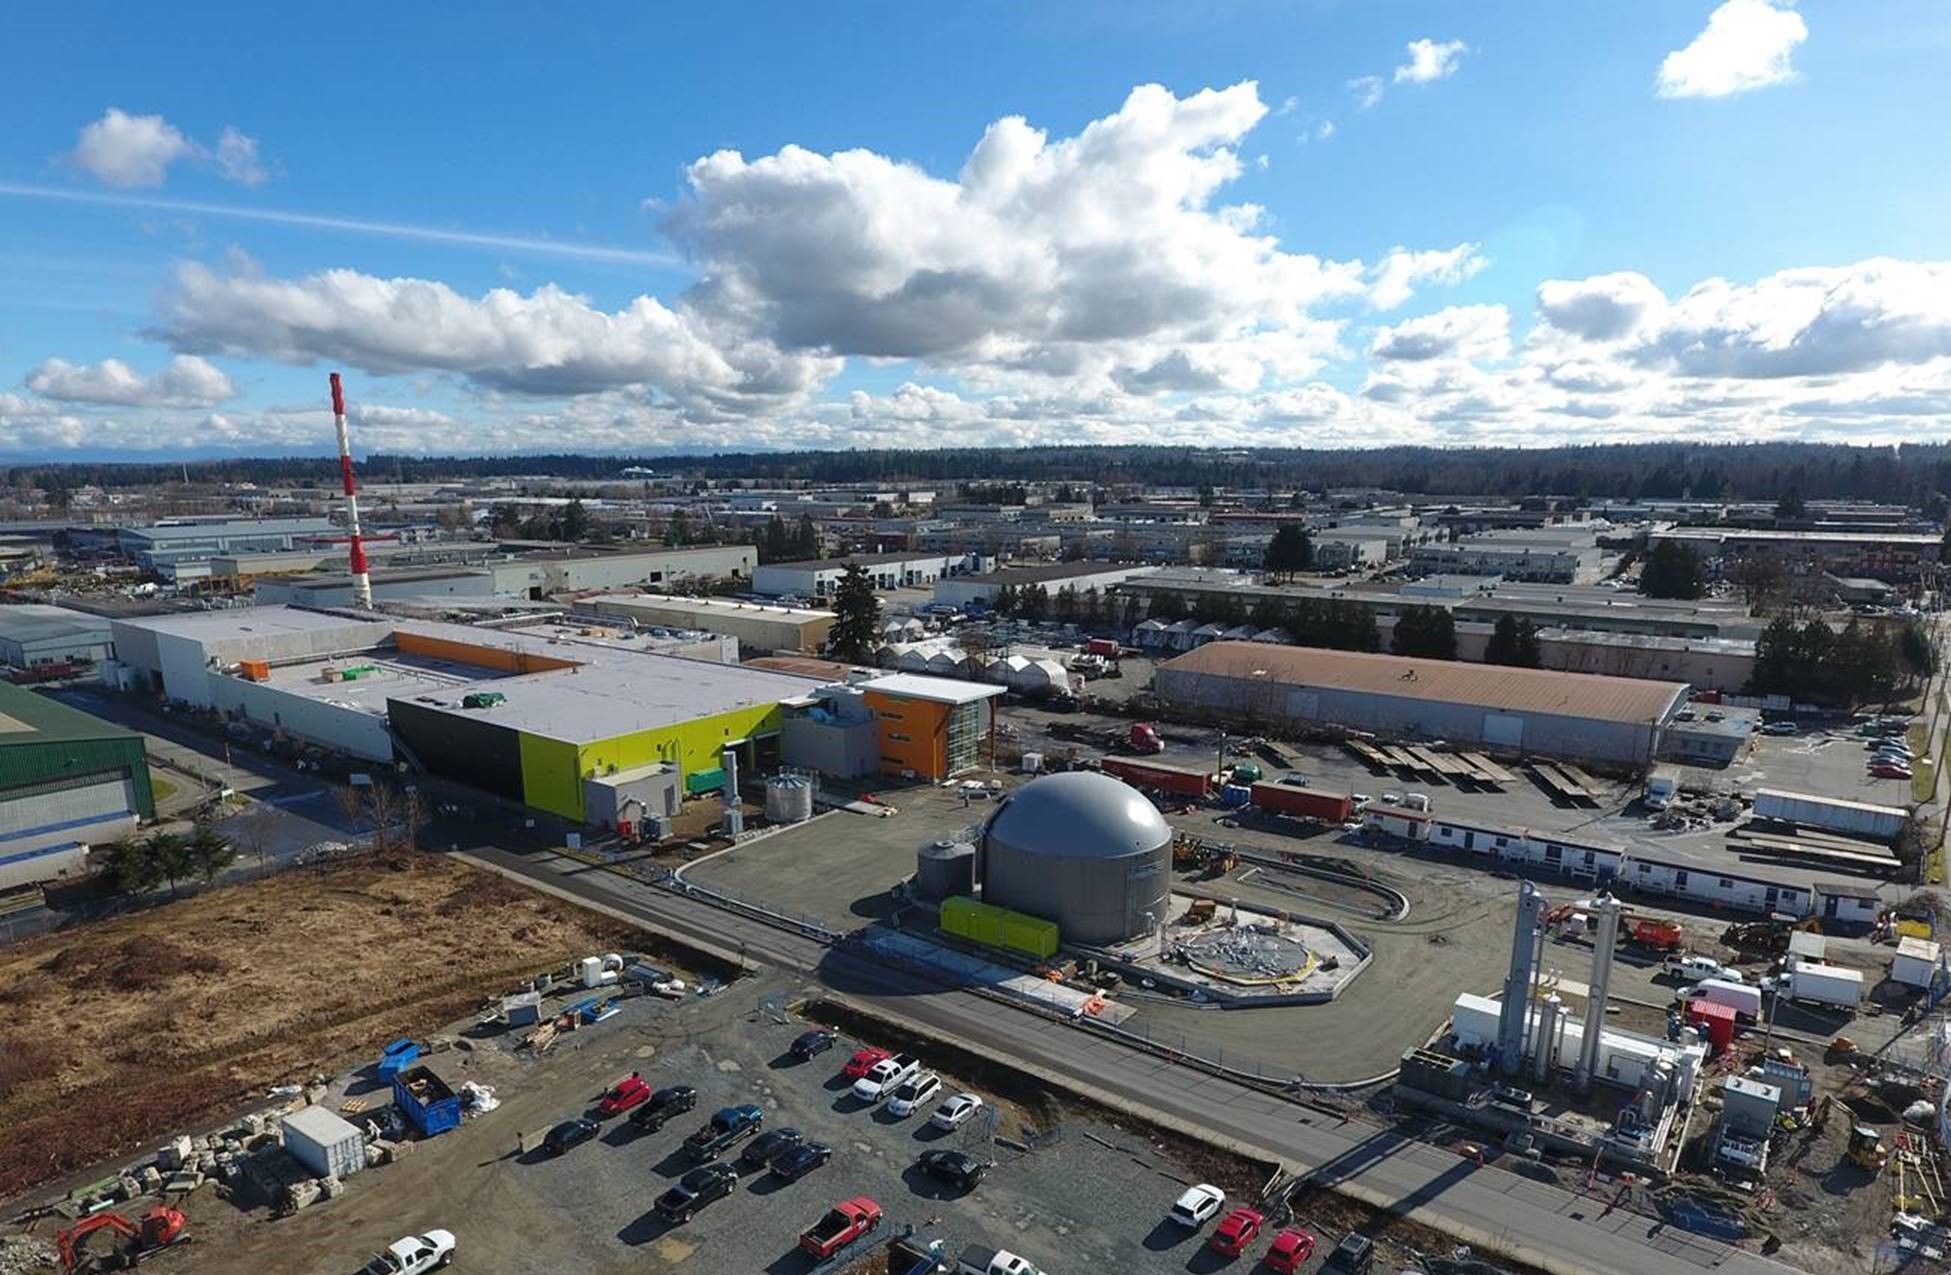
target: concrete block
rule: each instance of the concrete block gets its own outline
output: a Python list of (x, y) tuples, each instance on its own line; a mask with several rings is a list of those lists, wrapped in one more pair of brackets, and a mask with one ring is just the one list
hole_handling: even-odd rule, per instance
[(320, 1184), (314, 1180), (305, 1180), (288, 1185), (286, 1192), (286, 1204), (293, 1212), (310, 1206), (320, 1198)]
[(152, 1193), (159, 1189), (162, 1181), (162, 1175), (159, 1169), (154, 1165), (147, 1165), (140, 1171), (139, 1180), (143, 1193)]
[(163, 1146), (158, 1153), (158, 1166), (165, 1171), (174, 1171), (180, 1169), (188, 1159), (192, 1152), (192, 1140), (188, 1135), (179, 1136)]
[(138, 1179), (132, 1174), (126, 1172), (118, 1176), (118, 1192), (120, 1199), (125, 1201), (134, 1199), (143, 1194), (142, 1186)]
[(168, 1192), (192, 1192), (203, 1184), (204, 1176), (201, 1172), (191, 1171), (181, 1171), (171, 1175), (162, 1188)]
[(343, 1179), (336, 1177), (329, 1177), (319, 1180), (322, 1198), (329, 1200), (338, 1198), (344, 1194), (346, 1188)]

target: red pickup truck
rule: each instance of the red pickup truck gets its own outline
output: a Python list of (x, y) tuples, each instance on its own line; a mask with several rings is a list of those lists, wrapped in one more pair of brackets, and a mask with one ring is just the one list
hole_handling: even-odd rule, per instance
[(820, 1219), (801, 1233), (799, 1245), (802, 1251), (817, 1259), (829, 1258), (856, 1240), (878, 1228), (882, 1218), (882, 1209), (873, 1199), (863, 1196), (839, 1202)]

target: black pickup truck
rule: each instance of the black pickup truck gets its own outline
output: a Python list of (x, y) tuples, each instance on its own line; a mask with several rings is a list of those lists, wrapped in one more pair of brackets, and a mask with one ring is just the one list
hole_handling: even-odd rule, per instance
[(763, 1110), (756, 1105), (744, 1104), (724, 1108), (714, 1113), (707, 1123), (685, 1139), (683, 1146), (690, 1155), (701, 1162), (714, 1159), (725, 1150), (758, 1132), (763, 1122)]

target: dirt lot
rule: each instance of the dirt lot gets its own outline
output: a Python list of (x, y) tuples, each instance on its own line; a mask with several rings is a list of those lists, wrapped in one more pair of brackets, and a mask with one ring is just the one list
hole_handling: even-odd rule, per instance
[(519, 977), (586, 953), (613, 949), (638, 933), (440, 856), (363, 858), (286, 873), (0, 949), (0, 997), (8, 1026), (0, 1029), (0, 1123), (10, 1134), (0, 1145), (0, 1199), (117, 1156), (263, 1095), (268, 1086), (328, 1071), (386, 1041), (454, 1018)]

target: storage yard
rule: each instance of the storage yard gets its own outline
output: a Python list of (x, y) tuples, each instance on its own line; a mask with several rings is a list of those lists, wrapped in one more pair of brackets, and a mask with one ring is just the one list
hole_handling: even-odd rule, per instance
[[(0, 1034), (0, 1123), (11, 1132), (0, 1152), (0, 1193), (9, 1196), (212, 1119), (262, 1097), (272, 1085), (302, 1082), (400, 1034), (431, 1030), (521, 975), (585, 952), (612, 950), (626, 928), (446, 859), (428, 856), (375, 859), (362, 856), (204, 893), (182, 901), (0, 948), (0, 982), (11, 1026)], [(35, 1025), (61, 1024), (59, 1032), (30, 1030)]]

